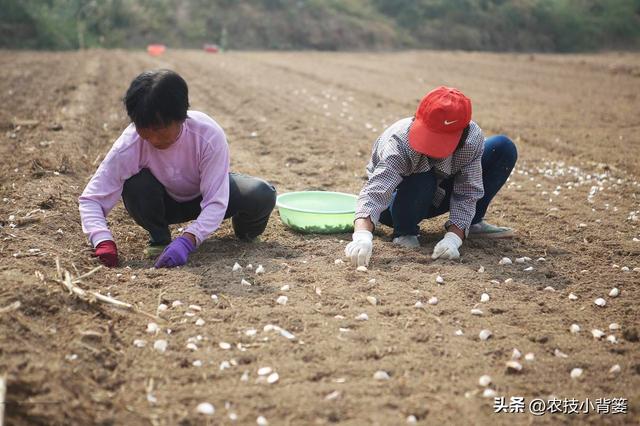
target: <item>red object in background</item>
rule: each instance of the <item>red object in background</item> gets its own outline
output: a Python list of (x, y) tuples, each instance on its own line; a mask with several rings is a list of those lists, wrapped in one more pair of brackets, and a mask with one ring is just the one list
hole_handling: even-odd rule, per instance
[(166, 50), (166, 46), (162, 44), (151, 44), (147, 46), (147, 51), (150, 55), (154, 56), (158, 56), (162, 55), (165, 51)]
[(218, 45), (214, 44), (205, 44), (204, 43), (203, 48), (206, 52), (213, 53), (217, 53), (219, 52), (219, 48)]

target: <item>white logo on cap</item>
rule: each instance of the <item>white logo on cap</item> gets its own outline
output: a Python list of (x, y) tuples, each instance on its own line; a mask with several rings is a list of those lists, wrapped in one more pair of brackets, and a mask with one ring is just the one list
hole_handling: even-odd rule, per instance
[(444, 125), (450, 125), (455, 123), (459, 120), (455, 120), (451, 121), (445, 120), (444, 123)]

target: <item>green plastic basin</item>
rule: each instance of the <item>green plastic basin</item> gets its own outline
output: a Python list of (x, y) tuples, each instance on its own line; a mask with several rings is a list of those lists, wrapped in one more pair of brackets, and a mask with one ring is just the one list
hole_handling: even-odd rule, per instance
[(315, 191), (288, 192), (278, 196), (276, 204), (278, 208), (281, 221), (287, 226), (296, 231), (303, 233), (317, 233), (326, 234), (352, 232), (357, 200), (357, 196), (350, 194), (335, 192)]

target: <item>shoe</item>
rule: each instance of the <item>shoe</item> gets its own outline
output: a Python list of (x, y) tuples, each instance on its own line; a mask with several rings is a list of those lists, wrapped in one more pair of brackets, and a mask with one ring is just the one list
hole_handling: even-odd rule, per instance
[(154, 259), (158, 257), (164, 250), (168, 244), (149, 244), (144, 250), (143, 252), (146, 258), (150, 259)]
[(392, 242), (403, 247), (411, 249), (419, 248), (420, 244), (416, 235), (404, 235), (399, 237), (395, 237)]
[(257, 243), (261, 242), (261, 240), (260, 235), (253, 237), (248, 236), (250, 235), (245, 234), (243, 235), (237, 235), (237, 238), (241, 241), (245, 242), (246, 243)]
[(490, 224), (483, 220), (476, 224), (470, 225), (468, 237), (471, 238), (511, 238), (516, 234), (512, 228), (495, 226)]

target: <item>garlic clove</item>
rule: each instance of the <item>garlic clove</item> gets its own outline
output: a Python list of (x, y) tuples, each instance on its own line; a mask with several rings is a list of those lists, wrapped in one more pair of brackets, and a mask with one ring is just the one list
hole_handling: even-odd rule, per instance
[(492, 335), (491, 331), (486, 329), (484, 329), (479, 332), (479, 339), (483, 341), (485, 341), (489, 339)]

